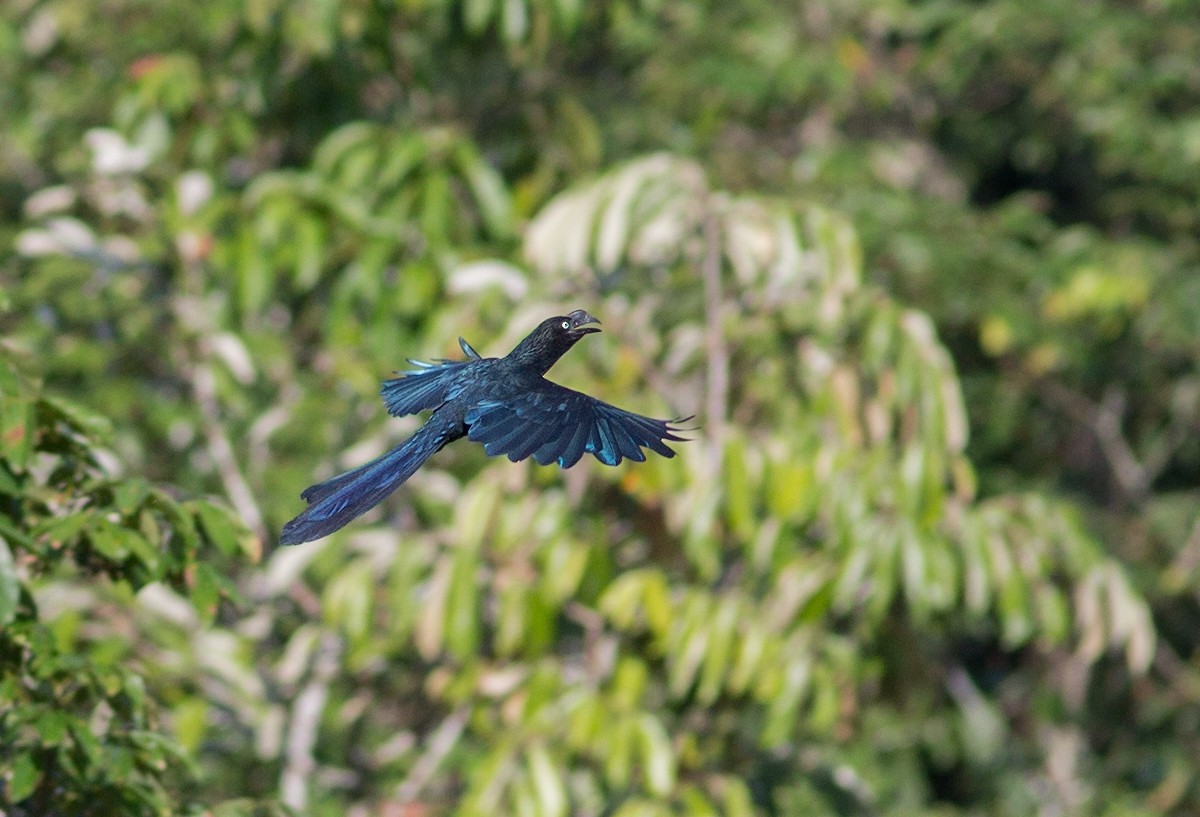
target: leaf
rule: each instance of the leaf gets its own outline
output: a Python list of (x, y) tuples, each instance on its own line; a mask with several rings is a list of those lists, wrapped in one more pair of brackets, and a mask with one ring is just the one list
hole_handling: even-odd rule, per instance
[(56, 711), (45, 711), (39, 714), (33, 724), (38, 733), (39, 739), (43, 747), (50, 747), (59, 745), (66, 737), (69, 717), (67, 713), (55, 710)]
[(382, 163), (376, 170), (375, 183), (382, 188), (393, 189), (401, 185), (427, 155), (429, 145), (420, 133), (398, 133), (388, 143)]
[(479, 35), (486, 29), (497, 12), (497, 5), (503, 0), (465, 0), (463, 4), (463, 22), (466, 29), (470, 34)]
[(552, 0), (561, 30), (567, 33), (572, 33), (576, 28), (580, 18), (584, 0)]
[(199, 746), (207, 730), (209, 714), (209, 703), (200, 697), (188, 697), (176, 704), (173, 710), (173, 723), (177, 740), (182, 748), (189, 753), (194, 753)]
[(502, 32), (505, 42), (511, 46), (519, 44), (524, 41), (528, 33), (529, 17), (528, 0), (499, 0), (503, 5)]
[(763, 743), (769, 747), (782, 745), (791, 738), (796, 726), (801, 703), (809, 690), (812, 671), (812, 664), (808, 656), (807, 649), (801, 643), (798, 647), (790, 645), (784, 650), (784, 654), (791, 656), (784, 667), (782, 687), (773, 694), (768, 703), (762, 738)]
[(561, 817), (567, 813), (567, 800), (561, 776), (554, 766), (544, 746), (539, 743), (530, 747), (527, 758), (530, 779), (539, 807), (540, 817)]
[(606, 779), (611, 786), (618, 789), (626, 787), (631, 779), (637, 734), (635, 721), (627, 717), (620, 717), (610, 723), (602, 736), (604, 747), (604, 770)]
[(808, 515), (811, 504), (812, 485), (813, 481), (812, 468), (804, 459), (790, 459), (772, 463), (768, 479), (765, 486), (768, 508), (771, 515), (786, 520), (799, 522)]
[(235, 516), (231, 510), (202, 500), (188, 503), (186, 507), (194, 514), (207, 541), (214, 545), (226, 554), (234, 555), (240, 552), (253, 558), (258, 555), (260, 544), (255, 536), (240, 524), (240, 519)]
[(94, 523), (88, 531), (88, 539), (97, 552), (108, 559), (115, 562), (122, 562), (132, 554), (128, 543), (134, 534), (114, 524), (103, 518), (96, 518)]
[(482, 217), (486, 228), (492, 238), (504, 238), (512, 232), (511, 202), (502, 177), (486, 162), (472, 143), (463, 139), (455, 147), (453, 155), (458, 169), (464, 178)]
[(4, 539), (0, 537), (0, 627), (9, 624), (15, 617), (20, 595), (21, 586), (16, 574), (13, 556), (8, 544)]
[(425, 240), (435, 247), (444, 247), (450, 239), (450, 226), (454, 220), (454, 215), (451, 211), (452, 202), (450, 177), (443, 168), (430, 169), (424, 180), (419, 215), (421, 230)]
[(145, 481), (139, 478), (128, 478), (112, 484), (113, 504), (120, 515), (124, 517), (129, 516), (143, 504), (149, 492), (149, 486)]
[(433, 572), (426, 586), (425, 601), (418, 618), (415, 630), (415, 642), (422, 657), (431, 661), (441, 652), (445, 645), (446, 627), (448, 620), (447, 603), (448, 589), (452, 566), (450, 560), (442, 559), (437, 562)]
[(41, 395), (40, 400), (41, 404), (49, 408), (59, 417), (94, 441), (105, 442), (113, 437), (113, 425), (109, 418), (80, 404), (55, 395)]
[(60, 546), (74, 542), (81, 532), (92, 524), (96, 516), (87, 510), (61, 517), (53, 518), (38, 523), (34, 531), (35, 537), (47, 539), (52, 546)]
[(544, 558), (541, 580), (542, 591), (552, 603), (562, 603), (575, 593), (583, 577), (589, 558), (589, 548), (585, 545), (577, 543), (565, 537), (558, 537), (543, 550)]
[(220, 594), (220, 586), (214, 569), (206, 563), (195, 563), (190, 592), (190, 601), (203, 623), (209, 624), (214, 620), (217, 610)]
[(638, 729), (642, 744), (643, 772), (646, 785), (650, 792), (661, 797), (667, 797), (674, 787), (676, 778), (676, 758), (668, 735), (660, 720), (650, 713), (643, 713), (638, 719)]
[(753, 804), (753, 798), (745, 782), (739, 779), (726, 777), (722, 782), (723, 796), (723, 805), (722, 814), (728, 817), (755, 817), (756, 811)]
[(768, 645), (771, 638), (759, 622), (747, 622), (737, 642), (736, 656), (732, 665), (727, 683), (729, 690), (732, 694), (739, 695), (747, 691), (750, 687), (751, 683), (758, 675), (761, 667), (768, 657)]
[(338, 174), (340, 165), (346, 156), (373, 147), (379, 133), (379, 127), (373, 123), (359, 122), (348, 123), (334, 130), (322, 139), (313, 154), (312, 167), (322, 176), (333, 177)]
[(726, 516), (730, 527), (743, 542), (751, 540), (757, 527), (754, 498), (761, 494), (762, 486), (760, 480), (751, 478), (747, 462), (748, 452), (745, 444), (741, 436), (733, 435), (728, 442), (724, 458), (725, 470), (725, 496)]
[(17, 754), (11, 764), (7, 799), (14, 803), (19, 803), (29, 797), (36, 790), (40, 776), (36, 763), (30, 753), (22, 752)]
[(673, 699), (683, 699), (695, 682), (697, 673), (709, 647), (708, 622), (710, 615), (711, 598), (699, 592), (693, 592), (685, 600), (677, 612), (677, 620), (672, 629), (671, 643), (668, 649), (668, 690)]
[(444, 612), (446, 646), (451, 654), (461, 661), (465, 661), (475, 654), (479, 640), (479, 597), (477, 581), (479, 562), (477, 551), (460, 544), (452, 558)]
[(703, 704), (713, 704), (721, 692), (723, 682), (733, 662), (735, 646), (738, 636), (737, 630), (740, 608), (736, 598), (728, 596), (718, 600), (715, 612), (710, 617), (706, 627), (707, 644), (700, 672), (700, 678), (697, 690), (697, 699)]
[(0, 365), (0, 458), (7, 460), (11, 468), (19, 472), (25, 469), (32, 447), (34, 413), (33, 407), (25, 393), (27, 388), (18, 378), (15, 372), (6, 365)]
[(359, 644), (369, 635), (373, 607), (374, 575), (370, 562), (366, 559), (359, 559), (339, 570), (327, 585), (323, 597), (323, 607), (327, 620), (342, 629), (353, 646)]

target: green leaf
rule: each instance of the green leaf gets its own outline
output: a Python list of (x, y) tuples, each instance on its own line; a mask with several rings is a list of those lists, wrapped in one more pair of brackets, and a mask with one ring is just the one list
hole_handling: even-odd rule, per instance
[(544, 558), (543, 566), (540, 572), (542, 590), (550, 601), (557, 603), (564, 602), (576, 592), (583, 577), (589, 558), (589, 548), (564, 537), (558, 537), (543, 550)]
[(13, 556), (8, 544), (4, 539), (0, 537), (0, 627), (9, 624), (15, 617), (20, 595), (20, 583), (16, 574)]
[(634, 798), (626, 799), (617, 810), (613, 812), (612, 817), (670, 817), (673, 813), (668, 804), (646, 798)]
[(733, 662), (735, 648), (738, 638), (737, 628), (740, 616), (740, 606), (734, 597), (728, 596), (720, 599), (706, 624), (707, 644), (702, 663), (697, 691), (697, 699), (703, 703), (708, 704), (715, 702), (722, 690), (722, 683)]
[(473, 35), (477, 35), (483, 32), (496, 14), (498, 5), (501, 0), (466, 0), (463, 4), (463, 20), (466, 30)]
[(676, 777), (676, 760), (669, 736), (662, 724), (655, 716), (649, 713), (643, 713), (638, 719), (638, 728), (642, 743), (643, 773), (647, 788), (652, 793), (661, 797), (667, 797), (674, 788)]
[(636, 722), (628, 717), (620, 717), (611, 722), (603, 734), (604, 748), (604, 770), (607, 781), (615, 788), (623, 788), (627, 786), (631, 778), (636, 747), (638, 736)]
[(376, 182), (381, 188), (390, 189), (400, 186), (427, 155), (428, 144), (421, 134), (399, 134), (389, 143), (381, 166), (377, 169)]
[(503, 4), (503, 27), (502, 32), (505, 42), (511, 46), (519, 44), (524, 41), (528, 33), (529, 15), (528, 0), (500, 0)]
[(756, 811), (753, 804), (753, 798), (745, 782), (739, 779), (726, 777), (722, 782), (723, 794), (723, 805), (722, 814), (728, 817), (755, 817)]
[(463, 176), (483, 219), (485, 227), (492, 238), (501, 238), (510, 235), (512, 227), (511, 202), (502, 177), (486, 162), (472, 143), (465, 140), (456, 145), (454, 156), (459, 171)]
[(572, 33), (578, 25), (584, 0), (552, 0), (560, 27), (565, 33)]
[(112, 484), (113, 504), (121, 516), (129, 516), (142, 505), (148, 495), (149, 487), (146, 481), (139, 478), (128, 478)]
[(95, 441), (104, 442), (112, 438), (113, 426), (109, 418), (80, 404), (55, 395), (41, 395), (40, 402), (51, 410), (54, 414)]
[(40, 777), (40, 773), (32, 755), (27, 752), (21, 752), (12, 760), (8, 789), (8, 799), (14, 803), (19, 803), (27, 798), (36, 790)]
[(313, 170), (323, 176), (332, 177), (338, 174), (340, 165), (347, 156), (373, 148), (379, 135), (379, 127), (373, 123), (358, 121), (344, 125), (334, 130), (324, 137), (314, 152), (311, 163)]
[(469, 548), (459, 546), (453, 557), (446, 597), (445, 620), (445, 631), (446, 645), (452, 655), (462, 661), (468, 660), (476, 651), (479, 640), (479, 622), (477, 573), (479, 566), (478, 553)]
[(560, 774), (555, 768), (544, 746), (539, 743), (530, 747), (527, 757), (530, 779), (539, 807), (538, 813), (544, 817), (561, 817), (567, 813), (567, 801), (566, 794)]
[(359, 559), (340, 569), (325, 587), (323, 608), (327, 620), (341, 628), (353, 646), (361, 643), (369, 634), (373, 607), (374, 585), (374, 573), (368, 559)]
[(0, 360), (0, 458), (7, 460), (12, 468), (19, 472), (24, 470), (32, 450), (34, 411), (27, 392), (28, 386), (22, 383), (15, 372)]
[(439, 168), (430, 170), (423, 182), (419, 217), (422, 233), (426, 241), (438, 248), (445, 246), (450, 238), (450, 226), (454, 220), (454, 215), (451, 211), (453, 200), (451, 193), (450, 177), (445, 170)]
[(216, 615), (220, 594), (220, 584), (215, 569), (205, 563), (197, 563), (194, 567), (193, 579), (190, 594), (191, 601), (202, 622), (208, 624), (212, 622)]
[(253, 534), (240, 524), (240, 520), (229, 510), (205, 501), (189, 502), (186, 507), (194, 513), (207, 540), (224, 552), (231, 555), (240, 553), (254, 557), (257, 553), (258, 543)]
[(132, 554), (128, 541), (137, 535), (103, 518), (95, 518), (88, 531), (88, 539), (97, 552), (108, 559), (115, 562), (122, 562)]
[(751, 540), (756, 529), (758, 516), (755, 512), (754, 497), (761, 493), (761, 485), (757, 479), (751, 479), (746, 459), (748, 455), (744, 441), (738, 436), (733, 436), (727, 444), (724, 458), (725, 474), (724, 478), (726, 514), (730, 527), (744, 543)]
[(678, 610), (676, 621), (673, 625), (668, 648), (668, 690), (673, 699), (682, 699), (689, 691), (695, 682), (697, 673), (709, 647), (710, 634), (708, 628), (710, 616), (711, 598), (699, 591), (690, 593)]
[(188, 697), (176, 704), (173, 710), (173, 722), (177, 739), (182, 747), (189, 752), (194, 752), (199, 745), (207, 730), (209, 711), (209, 705), (207, 701), (198, 697)]
[(33, 723), (42, 746), (47, 748), (57, 746), (66, 738), (69, 718), (67, 713), (55, 710), (39, 712)]

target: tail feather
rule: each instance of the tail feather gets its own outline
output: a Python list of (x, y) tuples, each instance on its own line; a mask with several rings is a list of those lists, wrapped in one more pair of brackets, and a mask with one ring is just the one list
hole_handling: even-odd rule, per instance
[(281, 545), (294, 545), (321, 538), (339, 529), (380, 502), (417, 471), (429, 458), (454, 437), (453, 429), (440, 427), (432, 419), (406, 442), (364, 465), (306, 489), (301, 496), (310, 502), (307, 508), (283, 527), (280, 537)]

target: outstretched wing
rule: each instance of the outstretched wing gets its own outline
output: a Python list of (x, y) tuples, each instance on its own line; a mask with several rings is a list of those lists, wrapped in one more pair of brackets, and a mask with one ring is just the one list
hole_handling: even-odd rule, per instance
[(608, 465), (616, 465), (625, 458), (644, 462), (643, 447), (672, 458), (675, 452), (663, 441), (685, 441), (673, 433), (679, 431), (670, 421), (659, 420), (628, 412), (589, 396), (543, 380), (539, 388), (504, 401), (483, 401), (470, 409), (465, 416), (469, 439), (482, 443), (488, 456), (505, 455), (515, 462), (532, 456), (541, 465), (557, 462), (563, 468), (570, 468), (587, 452)]
[(411, 359), (407, 362), (418, 368), (398, 373), (402, 376), (383, 381), (380, 392), (389, 414), (397, 417), (437, 408), (451, 396), (464, 367), (470, 366), (474, 361), (441, 361), (430, 363)]
[(459, 337), (459, 346), (468, 359), (463, 361), (438, 360), (431, 363), (412, 359), (407, 361), (417, 368), (397, 373), (400, 377), (383, 381), (381, 388), (381, 395), (389, 414), (398, 417), (436, 408), (450, 398), (462, 369), (476, 361), (484, 360), (464, 338)]

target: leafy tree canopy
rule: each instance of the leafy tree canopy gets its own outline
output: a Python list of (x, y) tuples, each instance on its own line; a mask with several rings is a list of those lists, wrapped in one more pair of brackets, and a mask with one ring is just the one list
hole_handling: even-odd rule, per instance
[[(1200, 810), (1200, 652), (1198, 289), (1200, 15), (1186, 2), (731, 2), (530, 0), (14, 1), (0, 9), (0, 298), (0, 811), (9, 814), (731, 814), (1189, 814)], [(456, 357), (459, 334), (487, 354), (502, 354), (543, 316), (580, 306), (606, 322), (554, 375), (645, 414), (697, 415), (695, 437), (674, 460), (563, 471), (491, 461), (470, 445), (445, 450), (377, 512), (324, 542), (278, 550), (273, 537), (309, 483), (378, 454), (416, 426), (385, 418), (374, 392), (404, 357)]]

